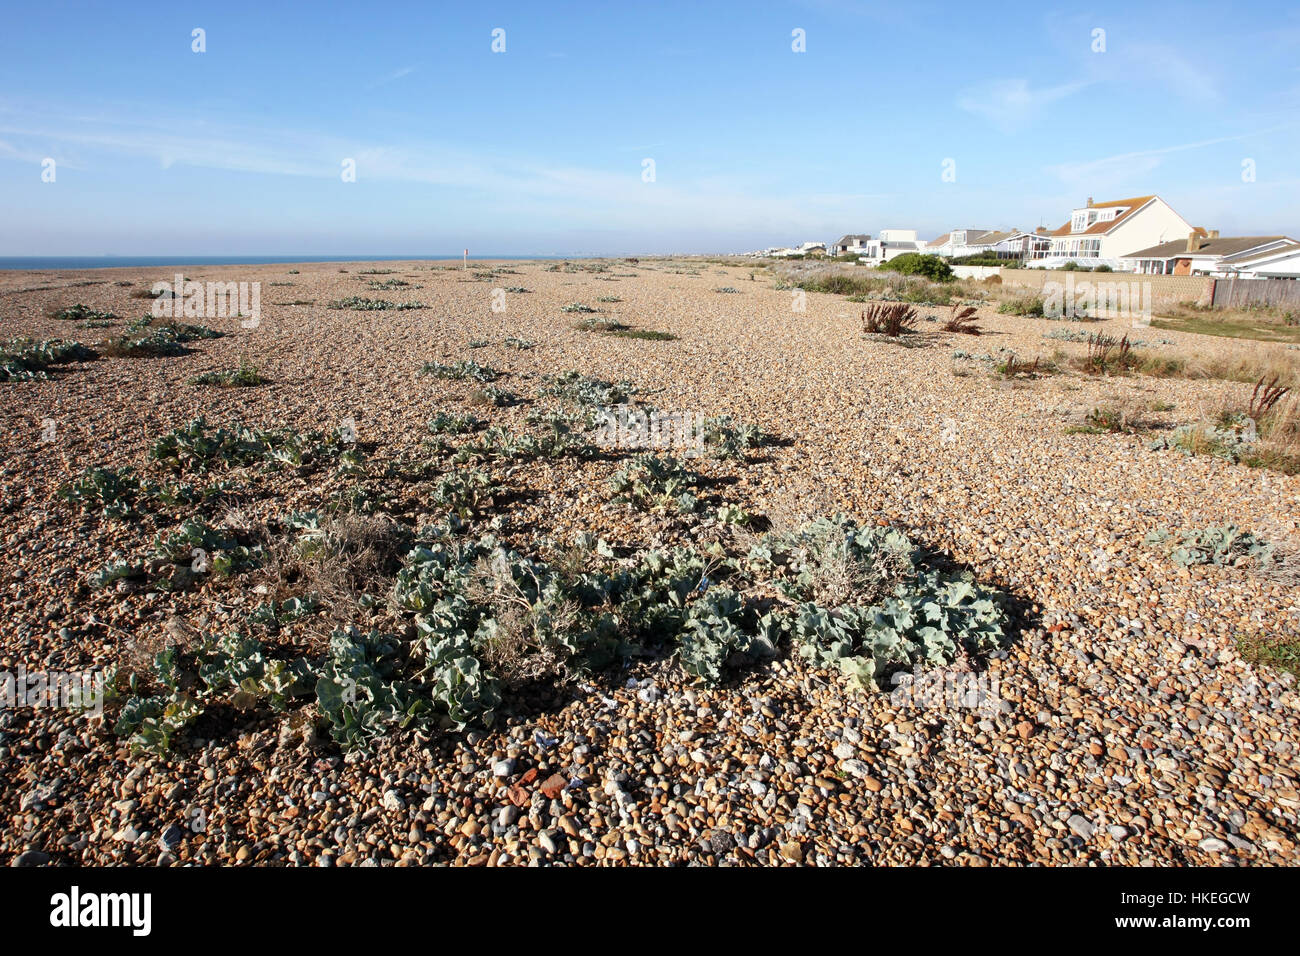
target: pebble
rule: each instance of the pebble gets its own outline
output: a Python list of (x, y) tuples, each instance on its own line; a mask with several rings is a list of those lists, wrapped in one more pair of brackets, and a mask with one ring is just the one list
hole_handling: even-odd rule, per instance
[(1070, 829), (1082, 839), (1086, 840), (1091, 839), (1096, 829), (1095, 825), (1082, 816), (1075, 813), (1068, 818), (1067, 823)]

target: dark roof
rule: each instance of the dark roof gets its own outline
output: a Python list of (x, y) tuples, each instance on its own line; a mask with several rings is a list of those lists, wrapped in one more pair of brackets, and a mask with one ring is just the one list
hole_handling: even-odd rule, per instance
[(1263, 259), (1286, 255), (1292, 255), (1300, 250), (1300, 243), (1285, 236), (1269, 237), (1269, 238), (1290, 240), (1285, 244), (1271, 250), (1257, 252), (1247, 255), (1235, 254), (1231, 257), (1234, 265), (1247, 263)]
[(1229, 237), (1211, 238), (1202, 239), (1200, 248), (1190, 254), (1187, 249), (1187, 238), (1164, 243), (1131, 253), (1127, 254), (1122, 258), (1172, 258), (1180, 255), (1227, 256), (1238, 255), (1265, 244), (1285, 239), (1286, 236)]
[(862, 234), (849, 234), (841, 237), (835, 244), (838, 245), (848, 244), (852, 242), (861, 241), (868, 241), (871, 239), (870, 235)]

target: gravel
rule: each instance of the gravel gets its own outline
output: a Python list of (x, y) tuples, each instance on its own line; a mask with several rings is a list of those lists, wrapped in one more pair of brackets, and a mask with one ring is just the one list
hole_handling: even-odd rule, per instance
[[(950, 356), (1011, 348), (1023, 359), (1081, 346), (1042, 341), (1053, 324), (980, 309), (981, 339), (945, 334), (926, 322), (920, 348), (862, 340), (851, 302), (809, 293), (807, 312), (791, 312), (791, 295), (745, 269), (648, 260), (611, 263), (608, 273), (549, 271), (535, 262), (488, 281), (415, 263), (379, 263), (413, 284), (381, 296), (432, 303), (426, 310), (363, 312), (324, 309), (329, 300), (366, 293), (360, 264), (195, 268), (189, 278), (262, 282), (263, 321), (246, 330), (234, 318), (202, 320), (229, 333), (171, 359), (107, 359), (71, 366), (48, 381), (0, 384), (1, 669), (85, 670), (115, 664), (174, 620), (214, 632), (256, 596), (229, 585), (184, 593), (81, 594), (75, 583), (136, 541), (124, 527), (72, 511), (54, 491), (88, 464), (141, 465), (152, 438), (193, 418), (330, 429), (349, 419), (377, 456), (416, 450), (437, 410), (470, 411), (519, 428), (528, 409), (469, 407), (463, 383), (414, 375), (420, 364), (472, 358), (508, 373), (501, 385), (529, 397), (545, 375), (565, 371), (636, 382), (660, 409), (734, 415), (780, 438), (749, 465), (708, 463), (733, 500), (779, 527), (834, 510), (897, 525), (1016, 597), (1026, 623), (1017, 641), (978, 672), (993, 706), (970, 708), (950, 694), (856, 693), (835, 676), (783, 659), (717, 689), (692, 685), (672, 661), (653, 660), (554, 689), (545, 705), (469, 733), (393, 733), (367, 754), (343, 754), (292, 718), (250, 714), (198, 729), (167, 757), (135, 756), (99, 720), (58, 710), (0, 710), (0, 852), (12, 864), (488, 865), (843, 864), (1300, 864), (1300, 703), (1292, 676), (1241, 659), (1237, 636), (1295, 637), (1300, 625), (1296, 588), (1236, 567), (1177, 568), (1140, 542), (1150, 529), (1233, 523), (1285, 544), (1298, 534), (1300, 479), (1149, 449), (1140, 436), (1064, 434), (1091, 407), (1115, 401), (1172, 402), (1175, 411), (1150, 416), (1175, 425), (1250, 389), (1230, 382), (1060, 376), (1010, 383), (991, 378), (984, 363)], [(638, 523), (607, 503), (604, 484), (617, 462), (533, 462), (513, 479), (531, 491), (510, 506), (505, 534), (535, 527), (562, 541), (580, 531), (649, 545), (683, 539), (683, 529)], [(46, 309), (82, 302), (133, 319), (149, 306), (112, 281), (169, 278), (138, 270), (0, 274), (0, 309), (12, 333), (95, 342), (109, 331), (46, 318)], [(679, 336), (665, 343), (578, 331), (560, 306), (617, 294), (610, 319)], [(253, 389), (204, 389), (185, 384), (204, 370), (235, 367), (247, 357), (270, 382)], [(1277, 347), (1161, 331), (1169, 349), (1228, 356)], [(288, 484), (246, 507), (255, 519), (310, 501), (310, 489)], [(526, 286), (495, 314), (492, 287)], [(538, 343), (526, 351), (503, 346), (508, 335)], [(942, 680), (971, 677), (956, 664)], [(57, 438), (41, 441), (47, 418)]]

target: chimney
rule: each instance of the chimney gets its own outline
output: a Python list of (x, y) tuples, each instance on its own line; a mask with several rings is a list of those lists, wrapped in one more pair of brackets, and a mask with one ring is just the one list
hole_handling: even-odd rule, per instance
[(1190, 253), (1198, 251), (1201, 246), (1201, 238), (1198, 232), (1193, 231), (1189, 234), (1187, 242), (1186, 251)]
[(1087, 204), (1086, 202), (1087, 207), (1092, 207), (1094, 202), (1093, 197), (1087, 197)]
[(1035, 228), (1035, 235), (1047, 235), (1047, 230), (1044, 226), (1040, 226)]
[(1216, 230), (1208, 230), (1208, 239), (1217, 239), (1221, 236), (1219, 230), (1215, 229)]

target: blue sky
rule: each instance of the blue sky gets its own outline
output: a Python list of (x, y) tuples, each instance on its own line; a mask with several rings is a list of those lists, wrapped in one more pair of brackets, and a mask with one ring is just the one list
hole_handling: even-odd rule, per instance
[[(941, 4), (840, 0), (794, 3), (424, 3), (43, 3), (10, 5), (0, 35), (0, 255), (455, 254), (602, 254), (732, 251), (910, 227), (931, 238), (953, 227), (1059, 226), (1083, 200), (1159, 193), (1191, 222), (1232, 234), (1300, 233), (1300, 7), (1293, 3), (1221, 4)], [(206, 31), (206, 53), (191, 51), (194, 28)], [(55, 160), (55, 182), (42, 182), (42, 160)], [(491, 52), (495, 28), (505, 30), (505, 53)], [(356, 182), (342, 182), (342, 162), (356, 162)], [(807, 52), (792, 51), (793, 30), (804, 30)], [(654, 160), (655, 181), (642, 181), (646, 158)], [(1105, 52), (1094, 52), (1096, 29), (1105, 30)], [(942, 180), (945, 159), (952, 159), (955, 181)], [(1256, 179), (1243, 182), (1243, 161), (1250, 159)]]

